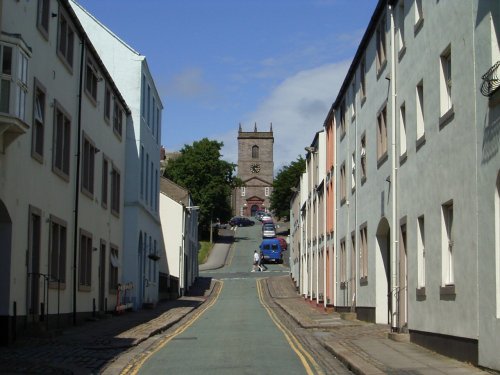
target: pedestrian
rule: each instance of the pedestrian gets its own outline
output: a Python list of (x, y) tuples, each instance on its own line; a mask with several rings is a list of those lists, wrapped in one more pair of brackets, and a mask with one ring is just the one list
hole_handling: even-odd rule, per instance
[(262, 273), (262, 271), (267, 271), (268, 269), (266, 265), (264, 263), (264, 256), (262, 251), (260, 251), (259, 261), (258, 263), (259, 269)]
[(251, 272), (255, 272), (257, 268), (258, 269), (260, 270), (259, 265), (259, 260), (260, 258), (258, 252), (257, 254), (257, 250), (254, 251), (253, 260), (253, 267)]

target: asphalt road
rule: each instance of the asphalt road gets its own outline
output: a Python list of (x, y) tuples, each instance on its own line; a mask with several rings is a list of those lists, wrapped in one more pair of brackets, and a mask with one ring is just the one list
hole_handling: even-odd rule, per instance
[(164, 373), (201, 374), (304, 374), (313, 373), (311, 364), (305, 358), (303, 349), (299, 343), (290, 341), (290, 331), (286, 334), (274, 315), (263, 299), (263, 294), (258, 279), (264, 276), (288, 274), (288, 269), (282, 265), (269, 264), (267, 272), (251, 272), (253, 251), (257, 249), (261, 239), (260, 224), (254, 226), (238, 228), (235, 233), (235, 241), (226, 259), (226, 266), (217, 270), (203, 272), (201, 276), (214, 277), (223, 281), (222, 288), (213, 305), (200, 316), (186, 323), (185, 329), (166, 343), (146, 360), (138, 372), (142, 374)]

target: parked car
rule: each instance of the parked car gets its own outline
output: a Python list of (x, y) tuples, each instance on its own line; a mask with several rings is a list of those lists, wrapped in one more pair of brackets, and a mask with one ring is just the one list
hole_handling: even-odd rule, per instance
[(272, 217), (268, 214), (267, 213), (265, 214), (261, 217), (261, 222), (264, 223), (272, 223), (273, 221)]
[(243, 227), (244, 226), (251, 226), (255, 224), (255, 222), (254, 221), (244, 217), (233, 217), (229, 222), (230, 225), (233, 226)]
[(272, 223), (264, 223), (262, 226), (262, 237), (265, 238), (271, 238), (276, 237), (276, 229), (274, 224)]
[(258, 220), (260, 221), (262, 219), (262, 215), (263, 216), (267, 213), (264, 211), (256, 211), (255, 216), (257, 219)]
[(285, 239), (286, 238), (280, 237), (276, 238), (278, 239), (282, 247), (282, 251), (286, 251), (287, 249), (287, 243)]
[(262, 241), (260, 246), (260, 250), (262, 251), (264, 257), (264, 261), (267, 263), (268, 262), (283, 263), (283, 259), (282, 248), (279, 240), (275, 238), (267, 238)]

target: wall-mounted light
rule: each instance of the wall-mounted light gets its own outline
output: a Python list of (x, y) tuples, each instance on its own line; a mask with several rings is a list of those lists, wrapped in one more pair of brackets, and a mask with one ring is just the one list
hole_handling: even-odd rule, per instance
[(309, 146), (311, 147), (305, 147), (305, 149), (307, 152), (311, 152), (312, 153), (316, 152), (316, 147)]

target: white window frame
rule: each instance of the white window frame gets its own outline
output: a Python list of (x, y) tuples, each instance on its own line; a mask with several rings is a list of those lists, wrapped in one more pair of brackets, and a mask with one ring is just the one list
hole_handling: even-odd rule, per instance
[(450, 201), (442, 205), (442, 223), (441, 227), (442, 237), (442, 286), (450, 286), (455, 284), (454, 265), (454, 211), (453, 201)]
[(92, 234), (80, 228), (79, 245), (79, 264), (78, 287), (79, 291), (90, 291), (92, 286), (92, 261), (93, 241)]
[(75, 32), (71, 24), (70, 19), (63, 10), (62, 6), (60, 4), (58, 14), (58, 26), (57, 49), (57, 54), (63, 62), (66, 67), (72, 72), (74, 59)]
[(400, 143), (399, 151), (400, 157), (403, 157), (407, 152), (407, 139), (406, 118), (406, 107), (404, 102), (403, 102), (400, 107), (399, 114), (399, 145)]
[(424, 84), (422, 79), (416, 86), (416, 128), (417, 142), (418, 142), (425, 137), (425, 119)]
[(422, 216), (418, 217), (417, 222), (417, 256), (418, 260), (417, 261), (418, 273), (417, 288), (424, 288), (426, 284), (426, 261), (425, 238), (425, 218), (423, 214)]
[(31, 156), (39, 162), (43, 162), (44, 156), (44, 146), (46, 122), (46, 104), (47, 96), (45, 87), (35, 78), (34, 86), (33, 105), (33, 118), (32, 139)]
[(111, 211), (114, 215), (119, 216), (120, 212), (121, 198), (121, 174), (117, 167), (112, 163), (111, 174), (111, 194), (110, 199)]
[(452, 110), (453, 106), (452, 99), (452, 63), (451, 46), (448, 46), (445, 50), (440, 57), (440, 104), (441, 116), (445, 115), (448, 111)]
[(50, 0), (38, 0), (37, 17), (37, 27), (38, 29), (45, 39), (48, 39), (49, 28), (50, 22)]
[(380, 160), (386, 156), (388, 152), (387, 125), (387, 108), (388, 107), (384, 106), (377, 116), (377, 160)]
[(90, 56), (87, 56), (86, 60), (85, 71), (85, 91), (93, 105), (97, 105), (97, 99), (98, 83), (100, 80), (100, 76), (96, 64)]
[(356, 187), (356, 155), (354, 151), (351, 156), (351, 189), (354, 191)]
[(241, 196), (244, 197), (246, 196), (246, 189), (245, 187), (241, 187)]
[[(57, 101), (55, 101), (54, 108), (54, 121), (53, 140), (52, 171), (64, 179), (69, 181), (71, 161), (71, 119), (69, 115), (60, 105)], [(62, 123), (60, 125), (58, 119), (61, 119)]]
[(270, 194), (270, 187), (265, 187), (265, 195), (267, 198)]
[(82, 192), (92, 198), (94, 195), (95, 167), (95, 154), (97, 153), (97, 149), (93, 141), (85, 134), (84, 135), (82, 141), (82, 165), (81, 186)]

